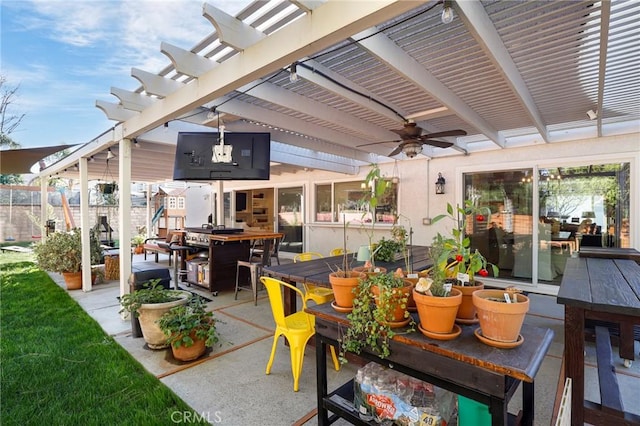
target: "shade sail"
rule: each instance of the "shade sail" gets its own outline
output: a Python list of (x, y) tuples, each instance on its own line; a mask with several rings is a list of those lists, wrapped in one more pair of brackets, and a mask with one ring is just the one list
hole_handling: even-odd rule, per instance
[(76, 146), (75, 144), (73, 145), (63, 145), (44, 147), (19, 149), (5, 150), (0, 151), (0, 174), (24, 174), (31, 173), (32, 166), (41, 160), (64, 149)]

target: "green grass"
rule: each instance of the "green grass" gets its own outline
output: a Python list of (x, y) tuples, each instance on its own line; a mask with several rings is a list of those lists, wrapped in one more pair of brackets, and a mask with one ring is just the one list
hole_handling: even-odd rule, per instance
[(172, 424), (172, 412), (175, 418), (185, 418), (175, 413), (194, 412), (190, 407), (155, 377), (147, 372), (136, 360), (100, 328), (65, 291), (54, 283), (47, 274), (30, 262), (2, 263), (0, 294), (1, 335), (0, 350), (0, 424), (5, 425), (28, 425), (32, 424), (63, 425), (137, 425)]

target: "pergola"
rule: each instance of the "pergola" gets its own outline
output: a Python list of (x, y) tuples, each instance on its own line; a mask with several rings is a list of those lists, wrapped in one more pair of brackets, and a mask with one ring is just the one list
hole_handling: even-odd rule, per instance
[[(640, 4), (632, 0), (594, 1), (418, 1), (396, 0), (357, 1), (276, 0), (253, 2), (234, 17), (205, 2), (202, 13), (214, 28), (190, 49), (162, 43), (160, 49), (171, 63), (156, 73), (133, 68), (130, 74), (142, 84), (135, 92), (111, 87), (116, 102), (95, 102), (116, 125), (40, 174), (80, 178), (82, 194), (87, 194), (87, 181), (102, 178), (108, 147), (115, 155), (110, 164), (118, 173), (120, 183), (171, 181), (177, 131), (216, 129), (222, 120), (227, 131), (271, 132), (272, 174), (303, 167), (357, 175), (360, 166), (386, 160), (402, 140), (397, 132), (407, 123), (416, 123), (427, 134), (459, 129), (467, 135), (434, 139), (452, 143), (448, 149), (420, 143), (414, 148), (429, 159), (530, 145), (560, 143), (581, 138), (640, 133), (640, 47), (638, 41)], [(120, 241), (128, 241), (130, 234), (125, 218), (130, 196), (128, 185), (120, 185)], [(452, 7), (453, 21), (444, 23), (443, 8)], [(121, 256), (121, 271), (130, 271), (130, 258)], [(84, 213), (82, 226), (88, 242), (88, 219)], [(127, 291), (122, 277), (121, 290)]]

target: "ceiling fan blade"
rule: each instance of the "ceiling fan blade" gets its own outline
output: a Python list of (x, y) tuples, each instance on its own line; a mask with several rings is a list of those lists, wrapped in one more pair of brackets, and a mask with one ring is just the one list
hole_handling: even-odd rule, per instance
[(421, 141), (422, 143), (440, 148), (448, 148), (454, 145), (452, 142), (434, 140), (430, 139), (422, 139)]
[(387, 156), (391, 157), (397, 155), (402, 152), (403, 145), (401, 144), (400, 144)]
[(466, 131), (459, 129), (455, 129), (457, 130), (452, 130), (434, 133), (428, 134), (424, 134), (423, 133), (422, 138), (428, 139), (435, 138), (439, 138), (451, 136), (463, 136), (468, 135)]
[(401, 129), (397, 130), (390, 130), (393, 132), (397, 134), (401, 137), (402, 140), (410, 140), (414, 139), (417, 135), (414, 135), (406, 131), (406, 129)]
[(358, 145), (356, 145), (356, 148), (363, 147), (367, 146), (380, 144), (387, 143), (393, 143), (402, 142), (399, 140), (390, 140), (388, 141), (382, 141), (369, 143)]

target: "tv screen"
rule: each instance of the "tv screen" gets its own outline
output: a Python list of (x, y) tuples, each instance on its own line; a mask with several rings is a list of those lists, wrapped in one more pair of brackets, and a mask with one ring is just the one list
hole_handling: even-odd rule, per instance
[(177, 142), (173, 176), (173, 180), (270, 180), (270, 133), (224, 133), (224, 146), (220, 144), (218, 132), (179, 132)]

